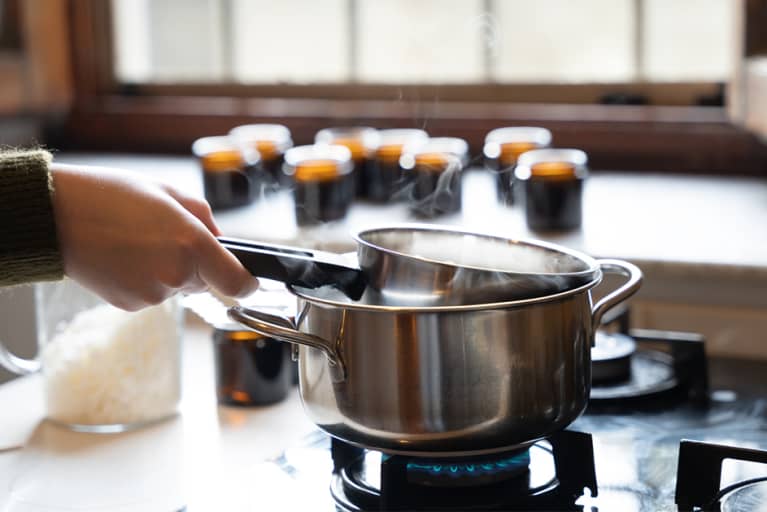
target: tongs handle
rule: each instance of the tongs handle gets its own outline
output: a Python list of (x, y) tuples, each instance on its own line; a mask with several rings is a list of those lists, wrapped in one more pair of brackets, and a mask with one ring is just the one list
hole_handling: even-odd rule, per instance
[(333, 285), (352, 299), (359, 300), (366, 286), (365, 276), (358, 266), (351, 265), (339, 254), (322, 251), (317, 251), (226, 237), (218, 237), (219, 242), (237, 257), (240, 262), (255, 276), (280, 281), (290, 285), (312, 288), (328, 285)]

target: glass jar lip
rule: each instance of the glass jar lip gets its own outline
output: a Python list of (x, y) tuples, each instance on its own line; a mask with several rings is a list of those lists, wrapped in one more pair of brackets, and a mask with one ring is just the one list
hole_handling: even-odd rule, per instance
[(226, 135), (222, 135), (220, 136), (208, 136), (196, 139), (192, 145), (192, 151), (194, 155), (198, 157), (221, 151), (233, 151), (240, 152), (241, 149), (232, 138)]
[(231, 129), (229, 134), (237, 143), (244, 144), (260, 141), (270, 141), (275, 143), (279, 149), (285, 150), (293, 144), (290, 131), (286, 126), (279, 124), (248, 124), (237, 126)]
[(485, 137), (485, 143), (495, 142), (500, 144), (518, 142), (534, 143), (539, 146), (547, 146), (551, 143), (552, 135), (548, 129), (540, 127), (524, 126), (517, 126), (513, 127), (502, 127), (491, 130)]
[(464, 139), (455, 137), (430, 137), (428, 139), (410, 142), (403, 147), (403, 156), (414, 157), (419, 154), (428, 153), (447, 153), (457, 156), (463, 160), (468, 157), (468, 144)]
[(545, 148), (550, 145), (552, 137), (550, 131), (544, 128), (524, 126), (526, 127), (506, 127), (494, 129), (487, 134), (483, 148), (483, 155), (489, 159), (500, 159), (504, 153), (504, 146), (508, 144), (528, 144), (532, 145), (536, 148)]
[(329, 144), (319, 144), (296, 146), (287, 150), (285, 154), (285, 164), (289, 166), (294, 167), (307, 160), (316, 160), (321, 159), (337, 161), (341, 167), (348, 165), (351, 161), (351, 151), (345, 146)]
[(379, 131), (380, 139), (379, 144), (376, 150), (376, 156), (379, 160), (386, 161), (398, 162), (406, 147), (415, 143), (422, 143), (428, 140), (428, 135), (424, 130), (418, 129), (404, 128), (402, 129), (388, 129)]
[(403, 148), (402, 155), (400, 159), (400, 166), (404, 169), (413, 169), (416, 164), (416, 160), (419, 155), (435, 153), (440, 153), (454, 156), (459, 160), (461, 167), (465, 166), (468, 162), (468, 144), (464, 139), (455, 137), (432, 137), (427, 140), (408, 144)]
[(448, 153), (464, 158), (468, 153), (468, 144), (464, 139), (455, 137), (432, 137), (425, 140), (412, 142), (406, 145), (403, 149), (403, 156), (405, 154), (414, 156), (425, 153)]
[(527, 180), (531, 178), (532, 174), (532, 167), (538, 164), (543, 163), (560, 162), (572, 164), (575, 168), (575, 178), (582, 178), (586, 176), (587, 170), (588, 157), (584, 151), (576, 149), (564, 148), (547, 148), (528, 151), (520, 155), (515, 171), (515, 178), (522, 180)]
[(342, 126), (338, 127), (330, 127), (319, 130), (315, 135), (315, 144), (323, 144), (332, 145), (336, 139), (359, 139), (366, 149), (374, 149), (378, 146), (380, 137), (377, 129), (365, 126)]
[(425, 141), (429, 139), (427, 132), (421, 129), (415, 128), (396, 128), (394, 129), (389, 129), (379, 130), (379, 142), (380, 146), (399, 144), (405, 144), (414, 141)]

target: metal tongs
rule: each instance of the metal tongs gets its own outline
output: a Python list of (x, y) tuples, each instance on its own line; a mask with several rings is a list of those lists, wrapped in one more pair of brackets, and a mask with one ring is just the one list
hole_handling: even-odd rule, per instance
[(315, 288), (326, 285), (332, 285), (353, 300), (359, 300), (367, 285), (367, 279), (358, 265), (350, 264), (345, 255), (322, 251), (317, 251), (226, 237), (218, 237), (219, 242), (237, 257), (240, 262), (255, 276), (284, 282), (286, 284), (309, 288)]

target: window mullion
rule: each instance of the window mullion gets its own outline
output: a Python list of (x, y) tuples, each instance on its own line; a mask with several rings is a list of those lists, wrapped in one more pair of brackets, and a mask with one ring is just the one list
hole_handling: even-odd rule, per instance
[(359, 81), (359, 58), (358, 54), (360, 46), (359, 35), (359, 25), (357, 0), (347, 0), (347, 27), (348, 41), (347, 45), (348, 59), (349, 79), (352, 83)]
[(235, 58), (234, 52), (236, 51), (234, 42), (235, 36), (234, 32), (235, 28), (233, 16), (233, 0), (218, 0), (219, 6), (220, 22), (219, 29), (220, 33), (221, 55), (221, 65), (222, 79), (226, 82), (233, 82), (235, 78), (234, 64)]
[(494, 4), (493, 0), (483, 0), (483, 19), (480, 25), (480, 33), (479, 35), (482, 39), (483, 67), (483, 74), (486, 82), (490, 83), (495, 81), (493, 72), (494, 62), (494, 57), (493, 53), (496, 46), (495, 38), (498, 36), (495, 32), (495, 19)]
[(645, 18), (645, 0), (633, 0), (634, 39), (634, 73), (636, 82), (642, 82), (646, 80), (644, 56)]

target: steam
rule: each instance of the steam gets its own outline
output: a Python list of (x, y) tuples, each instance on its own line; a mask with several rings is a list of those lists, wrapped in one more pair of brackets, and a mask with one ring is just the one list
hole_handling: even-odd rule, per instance
[[(413, 169), (404, 171), (412, 174), (412, 178), (404, 182), (402, 187), (394, 196), (394, 200), (403, 200), (409, 204), (411, 210), (416, 216), (427, 217), (434, 217), (445, 214), (454, 213), (460, 210), (461, 194), (461, 182), (463, 165), (459, 157), (446, 153), (447, 165), (443, 171), (432, 173), (428, 171), (414, 172), (415, 162), (411, 162)], [(436, 175), (436, 182), (431, 181)]]
[(486, 12), (476, 18), (482, 42), (486, 48), (486, 54), (491, 59), (495, 59), (498, 54), (498, 47), (499, 31), (497, 23), (495, 19), (491, 13)]
[(590, 269), (586, 263), (571, 255), (535, 246), (508, 242), (500, 239), (478, 235), (415, 230), (409, 233), (395, 231), (378, 233), (369, 238), (372, 243), (392, 251), (445, 264), (499, 272), (502, 277), (505, 273), (549, 274), (571, 273)]

